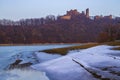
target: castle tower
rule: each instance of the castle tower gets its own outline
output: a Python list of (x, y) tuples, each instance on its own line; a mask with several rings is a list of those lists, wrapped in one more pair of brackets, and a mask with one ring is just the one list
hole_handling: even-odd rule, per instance
[(89, 8), (87, 8), (86, 11), (86, 17), (89, 18)]

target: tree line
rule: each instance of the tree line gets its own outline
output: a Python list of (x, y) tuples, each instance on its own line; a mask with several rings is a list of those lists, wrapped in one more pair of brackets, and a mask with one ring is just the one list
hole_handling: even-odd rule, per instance
[(38, 43), (74, 43), (91, 42), (102, 42), (109, 41), (120, 40), (120, 24), (118, 20), (114, 19), (103, 19), (95, 20), (88, 18), (87, 18), (83, 16), (77, 16), (71, 17), (73, 18), (69, 20), (61, 19), (60, 20), (60, 16), (56, 17), (52, 15), (50, 15), (45, 18), (34, 19), (30, 19), (20, 20), (19, 22), (11, 24), (6, 25), (0, 24), (0, 44), (18, 44), (25, 43), (23, 44)]

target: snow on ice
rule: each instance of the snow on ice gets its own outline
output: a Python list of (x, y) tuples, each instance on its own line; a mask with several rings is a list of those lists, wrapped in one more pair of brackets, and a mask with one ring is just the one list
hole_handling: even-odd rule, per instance
[[(59, 58), (42, 63), (41, 63), (34, 65), (30, 66), (34, 69), (39, 70), (45, 72), (46, 72), (46, 74), (50, 79), (51, 80), (96, 80), (100, 79), (115, 80), (120, 80), (120, 56), (113, 55), (116, 54), (120, 54), (120, 51), (115, 50), (111, 50), (111, 48), (115, 48), (113, 46), (101, 45), (102, 46), (98, 46), (82, 50), (77, 51), (72, 51), (73, 53)], [(96, 76), (91, 73), (94, 73), (98, 76)]]
[(50, 80), (45, 76), (47, 75), (43, 72), (32, 70), (25, 70), (13, 69), (15, 70), (4, 71), (0, 72), (0, 80)]

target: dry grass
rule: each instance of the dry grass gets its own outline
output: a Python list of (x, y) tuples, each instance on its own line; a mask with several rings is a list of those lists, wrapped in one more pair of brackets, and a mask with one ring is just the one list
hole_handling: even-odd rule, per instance
[(75, 46), (63, 48), (58, 48), (54, 49), (44, 50), (43, 52), (54, 54), (57, 54), (66, 55), (69, 50), (75, 50), (80, 49), (84, 49), (88, 48), (99, 45), (98, 43), (91, 43), (87, 44), (78, 46)]
[(113, 50), (120, 50), (120, 47), (116, 47), (118, 48), (114, 48)]
[[(116, 42), (112, 42), (98, 43), (91, 43), (83, 45), (77, 46), (68, 47), (64, 48), (59, 48), (46, 50), (42, 51), (50, 54), (57, 54), (66, 55), (67, 54), (69, 50), (73, 50), (84, 49), (96, 46), (101, 45), (105, 45), (116, 46), (120, 46), (120, 41), (114, 41)], [(113, 49), (115, 50), (120, 50), (120, 47), (116, 48)]]
[(107, 42), (101, 44), (106, 44), (112, 46), (120, 46), (120, 41), (116, 41), (112, 42)]
[[(114, 42), (107, 42), (103, 44), (106, 44), (112, 46), (120, 46), (120, 41), (116, 41)], [(120, 47), (116, 47), (118, 48), (113, 48), (113, 50), (120, 50)]]

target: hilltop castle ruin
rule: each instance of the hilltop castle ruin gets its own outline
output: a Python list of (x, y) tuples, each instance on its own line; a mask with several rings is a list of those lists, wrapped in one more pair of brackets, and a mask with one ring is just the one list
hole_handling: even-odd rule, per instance
[(77, 9), (71, 10), (66, 12), (66, 14), (62, 16), (59, 17), (62, 19), (69, 20), (73, 17), (76, 16), (83, 16), (87, 18), (89, 18), (89, 8), (87, 8), (85, 13), (83, 10), (82, 13), (78, 12)]
[(105, 19), (106, 20), (113, 19), (113, 16), (112, 15), (102, 16), (103, 15), (90, 16), (89, 12), (90, 13), (89, 8), (86, 9), (86, 10), (87, 11), (82, 11), (81, 13), (76, 10), (78, 9), (71, 10), (66, 12), (66, 14), (62, 16), (60, 16), (60, 19), (67, 20), (69, 20), (75, 17), (79, 17), (78, 16), (83, 18), (87, 18), (95, 20)]

